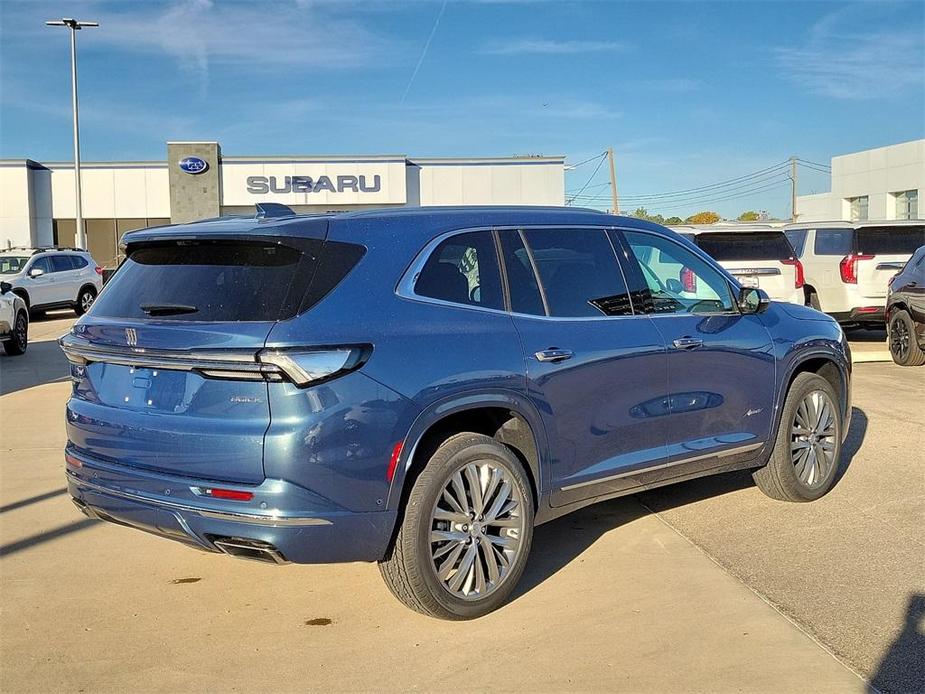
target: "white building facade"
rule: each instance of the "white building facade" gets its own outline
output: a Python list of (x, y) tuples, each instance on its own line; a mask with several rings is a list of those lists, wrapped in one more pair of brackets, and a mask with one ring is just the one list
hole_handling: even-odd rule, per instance
[(831, 192), (797, 197), (797, 221), (836, 221), (918, 219), (925, 216), (922, 199), (925, 189), (925, 139), (833, 157), (831, 161)]
[[(160, 162), (90, 162), (81, 164), (83, 214), (90, 252), (101, 266), (114, 267), (118, 261), (118, 240), (127, 230), (230, 214), (253, 214), (257, 202), (279, 202), (303, 213), (388, 207), (454, 205), (563, 205), (565, 200), (565, 164), (563, 156), (484, 158), (410, 158), (404, 155), (255, 157), (223, 156), (217, 142), (167, 142), (168, 160)], [(40, 163), (30, 160), (6, 160), (0, 162), (0, 246), (73, 245), (75, 237), (75, 189), (72, 163)]]

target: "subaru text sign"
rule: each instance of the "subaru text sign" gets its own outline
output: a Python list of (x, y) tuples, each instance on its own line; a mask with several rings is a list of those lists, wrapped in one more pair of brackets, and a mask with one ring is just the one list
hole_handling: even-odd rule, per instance
[(205, 172), (209, 167), (208, 162), (198, 157), (190, 156), (181, 160), (178, 164), (179, 168), (183, 171), (190, 174), (199, 174)]
[(362, 175), (339, 175), (333, 178), (323, 175), (315, 179), (309, 176), (250, 176), (246, 178), (247, 192), (251, 194), (264, 195), (270, 193), (284, 194), (289, 193), (319, 193), (323, 191), (334, 193), (352, 192), (357, 193), (378, 193), (381, 189), (381, 176), (377, 174), (369, 177)]

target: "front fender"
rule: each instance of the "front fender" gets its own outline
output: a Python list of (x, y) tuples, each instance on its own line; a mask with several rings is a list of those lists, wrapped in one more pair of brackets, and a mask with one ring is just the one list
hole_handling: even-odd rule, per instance
[(523, 394), (504, 389), (489, 389), (472, 392), (463, 392), (432, 402), (421, 411), (413, 423), (404, 441), (401, 454), (390, 486), (387, 509), (392, 510), (400, 506), (402, 495), (411, 465), (418, 447), (426, 433), (436, 424), (447, 417), (464, 411), (492, 407), (508, 409), (523, 418), (531, 428), (538, 459), (535, 468), (531, 465), (531, 470), (535, 479), (538, 493), (542, 498), (544, 474), (547, 462), (547, 437), (539, 414), (532, 403)]

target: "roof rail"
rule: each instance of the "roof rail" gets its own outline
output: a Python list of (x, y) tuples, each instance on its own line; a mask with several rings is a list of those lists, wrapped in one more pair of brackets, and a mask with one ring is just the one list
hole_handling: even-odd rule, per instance
[(294, 216), (296, 213), (288, 206), (280, 203), (268, 202), (256, 203), (256, 218), (269, 218), (289, 216)]

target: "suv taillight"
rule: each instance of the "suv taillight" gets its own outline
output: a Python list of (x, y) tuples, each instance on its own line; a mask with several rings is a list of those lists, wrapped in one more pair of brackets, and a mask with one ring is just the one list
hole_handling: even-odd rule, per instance
[(371, 350), (369, 346), (326, 348), (301, 350), (295, 349), (265, 349), (257, 354), (257, 361), (270, 367), (296, 385), (302, 387), (317, 383), (356, 369), (366, 361)]
[(96, 266), (95, 269), (95, 271), (98, 275), (102, 276), (103, 274), (104, 268), (100, 266)]
[(866, 255), (850, 253), (841, 260), (839, 264), (839, 268), (842, 282), (848, 284), (857, 284), (858, 280), (857, 273), (857, 262), (861, 260), (870, 260), (875, 257), (872, 255)]
[(794, 266), (795, 270), (795, 288), (799, 289), (803, 287), (805, 281), (804, 274), (804, 270), (801, 261), (797, 258), (789, 258), (791, 259), (781, 260), (782, 264), (787, 265)]

